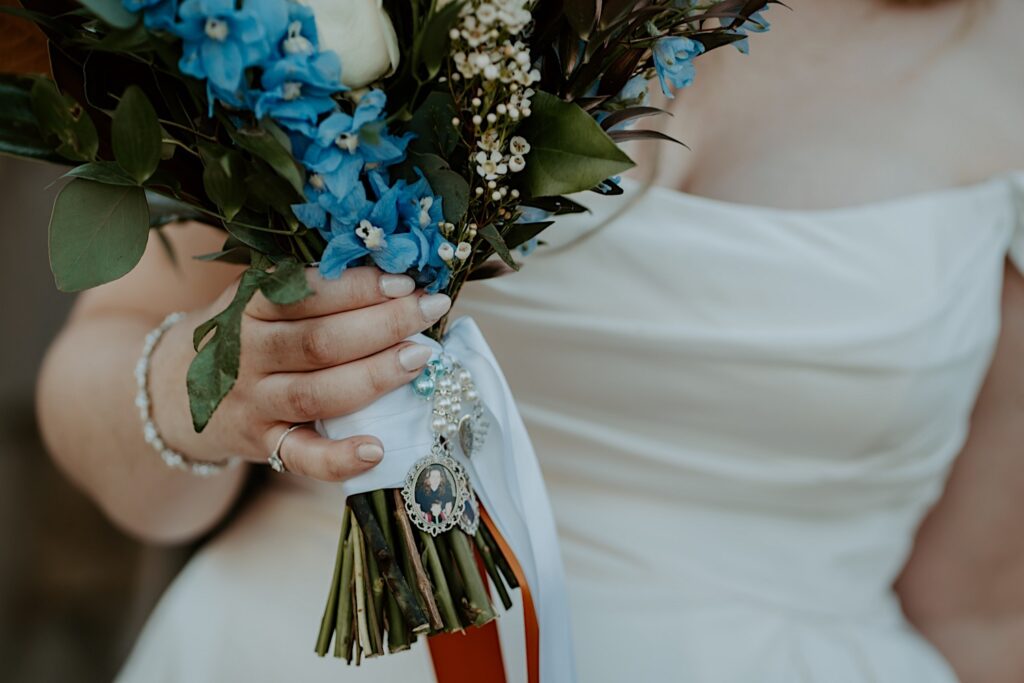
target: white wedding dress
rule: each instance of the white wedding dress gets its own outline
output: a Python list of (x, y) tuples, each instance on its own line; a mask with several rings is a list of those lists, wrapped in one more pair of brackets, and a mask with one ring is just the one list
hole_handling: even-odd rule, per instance
[[(1024, 264), (1023, 175), (1006, 175), (972, 186), (836, 210), (792, 211), (724, 203), (654, 187), (628, 206), (622, 198), (580, 197), (595, 213), (567, 218), (551, 231), (520, 274), (470, 286), (459, 308), (476, 319), (504, 367), (541, 460), (557, 518), (568, 575), (579, 683), (955, 683), (950, 665), (906, 622), (890, 586), (907, 558), (916, 527), (938, 496), (968, 430), (968, 420), (998, 336), (1004, 258)], [(205, 547), (177, 579), (152, 617), (119, 680), (127, 683), (269, 681), (404, 683), (433, 680), (426, 647), (348, 668), (340, 660), (316, 658), (312, 650), (334, 558), (342, 502), (338, 488), (279, 476), (230, 527)], [(567, 250), (558, 250), (615, 212), (621, 214)]]

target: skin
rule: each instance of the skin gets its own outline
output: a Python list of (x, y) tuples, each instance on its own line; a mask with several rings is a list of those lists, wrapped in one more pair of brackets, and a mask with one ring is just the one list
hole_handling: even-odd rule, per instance
[[(1024, 54), (1017, 27), (1024, 25), (1024, 4), (1016, 0), (953, 0), (926, 7), (899, 7), (874, 0), (790, 0), (795, 10), (771, 9), (772, 33), (752, 36), (750, 58), (725, 48), (700, 58), (697, 83), (676, 99), (666, 131), (688, 142), (693, 152), (663, 149), (656, 165), (645, 147), (631, 150), (644, 167), (657, 169), (657, 183), (726, 201), (804, 209), (847, 206), (976, 182), (1007, 170), (1024, 168), (1024, 139), (1017, 133), (1024, 92), (1019, 70)], [(132, 368), (146, 333), (173, 309), (192, 313), (170, 331), (155, 352), (152, 380), (157, 423), (173, 447), (195, 457), (216, 458), (229, 451), (263, 462), (289, 418), (339, 415), (414, 377), (396, 363), (401, 338), (427, 326), (415, 305), (416, 294), (389, 302), (360, 299), (340, 285), (313, 281), (323, 305), (315, 314), (279, 311), (263, 302), (246, 318), (241, 391), (199, 437), (190, 428), (182, 379), (191, 355), (190, 329), (221, 308), (238, 273), (234, 268), (190, 262), (187, 256), (219, 249), (219, 237), (210, 229), (193, 225), (167, 231), (179, 252), (180, 270), (175, 270), (154, 241), (137, 271), (122, 280), (84, 294), (48, 357), (39, 380), (39, 412), (43, 433), (57, 461), (123, 528), (149, 540), (184, 541), (210, 528), (232, 504), (245, 474), (243, 467), (206, 481), (166, 469), (142, 441), (133, 401)], [(898, 587), (910, 620), (945, 653), (965, 683), (1024, 681), (1024, 546), (1017, 521), (1024, 515), (1024, 317), (1024, 278), (1008, 265), (1003, 300), (1004, 325), (997, 352), (974, 415), (972, 432), (951, 476), (947, 492), (924, 524)], [(334, 481), (371, 466), (353, 455), (358, 443), (376, 443), (372, 436), (332, 445), (300, 432), (287, 438), (283, 455), (291, 468)], [(280, 364), (313, 348), (318, 364), (287, 368)], [(314, 392), (293, 388), (313, 378), (336, 380)], [(310, 345), (309, 325), (322, 330), (326, 320), (336, 324)], [(368, 303), (365, 314), (333, 313)], [(88, 364), (80, 362), (82, 348), (91, 350)], [(283, 331), (269, 343), (271, 326)]]
[[(874, 0), (805, 0), (770, 10), (771, 33), (751, 36), (751, 57), (726, 49), (699, 58), (697, 82), (669, 105), (675, 115), (662, 129), (689, 144), (692, 154), (661, 150), (654, 183), (728, 201), (793, 209), (822, 209), (848, 206), (979, 182), (1003, 172), (1024, 169), (1024, 138), (1019, 133), (1019, 117), (1024, 108), (1024, 82), (1019, 77), (1024, 48), (1017, 32), (1024, 19), (1024, 4), (1016, 0), (967, 0), (899, 6)], [(946, 656), (964, 683), (1020, 683), (1024, 678), (1024, 546), (1020, 531), (1024, 505), (1024, 276), (1007, 263), (1002, 301), (1003, 324), (998, 348), (974, 411), (970, 436), (953, 469), (945, 493), (921, 527), (912, 554), (896, 587), (909, 620)], [(649, 148), (634, 148), (634, 156), (650, 169), (655, 152)]]
[[(238, 381), (201, 435), (191, 427), (184, 377), (193, 356), (191, 330), (227, 305), (237, 286), (239, 267), (196, 262), (190, 256), (217, 250), (222, 237), (210, 227), (190, 223), (166, 231), (179, 257), (177, 268), (154, 236), (139, 267), (123, 279), (81, 294), (65, 327), (48, 352), (38, 382), (38, 413), (44, 438), (58, 465), (126, 531), (151, 542), (181, 542), (196, 538), (218, 522), (236, 500), (247, 473), (248, 464), (205, 479), (167, 468), (143, 440), (136, 410), (133, 369), (145, 336), (169, 311), (188, 311), (187, 317), (168, 330), (151, 356), (150, 385), (154, 419), (169, 446), (195, 459), (222, 461), (234, 454), (249, 462), (264, 462), (288, 425), (351, 413), (415, 378), (430, 357), (421, 347), (401, 340), (427, 329), (451, 304), (445, 295), (424, 296), (406, 276), (385, 276), (374, 268), (355, 268), (336, 281), (325, 281), (312, 269), (307, 273), (316, 295), (298, 304), (281, 308), (256, 295), (242, 321), (242, 356)], [(327, 481), (340, 481), (373, 467), (383, 455), (378, 438), (366, 435), (332, 443), (305, 426), (285, 438), (280, 453), (290, 472)], [(89, 362), (83, 364), (80, 349), (89, 349)], [(82, 410), (83, 396), (88, 396), (88, 410)]]

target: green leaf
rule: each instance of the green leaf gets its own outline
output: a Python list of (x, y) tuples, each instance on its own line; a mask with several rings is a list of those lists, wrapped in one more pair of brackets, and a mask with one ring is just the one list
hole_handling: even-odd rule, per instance
[(67, 161), (55, 153), (54, 145), (47, 141), (41, 133), (32, 109), (30, 94), (36, 78), (7, 74), (0, 74), (0, 154), (43, 160), (61, 163)]
[[(196, 329), (193, 339), (198, 352), (189, 367), (186, 380), (193, 426), (196, 432), (203, 432), (218, 406), (234, 385), (238, 376), (241, 343), (240, 332), (243, 313), (248, 303), (257, 290), (263, 271), (250, 269), (244, 273), (233, 299), (226, 309)], [(213, 336), (200, 348), (201, 341), (212, 332)]]
[(588, 38), (596, 20), (598, 12), (598, 7), (600, 0), (564, 0), (563, 10), (570, 24), (579, 36), (584, 39)]
[(258, 127), (258, 129), (240, 129), (230, 131), (232, 137), (239, 146), (265, 161), (301, 195), (304, 191), (302, 174), (290, 152), (271, 132)]
[(506, 243), (501, 235), (493, 224), (489, 224), (481, 229), (479, 233), (490, 245), (502, 260), (510, 267), (514, 270), (518, 271), (521, 267), (515, 261)]
[(554, 221), (543, 221), (532, 223), (518, 223), (511, 225), (503, 238), (507, 247), (511, 250), (524, 244), (535, 237), (547, 228), (554, 224)]
[(204, 162), (203, 181), (205, 190), (210, 199), (219, 207), (227, 220), (232, 220), (244, 204), (247, 191), (245, 180), (245, 162), (240, 153), (233, 150), (226, 151), (218, 156), (216, 151), (201, 150)]
[(468, 209), (470, 188), (466, 180), (459, 174), (451, 170), (447, 162), (436, 154), (418, 153), (411, 153), (407, 159), (408, 164), (405, 168), (407, 180), (414, 183), (416, 176), (412, 169), (418, 169), (427, 180), (435, 194), (440, 195), (443, 199), (443, 211), (445, 220), (455, 223), (461, 221)]
[(31, 91), (31, 108), (39, 129), (43, 136), (56, 138), (59, 143), (55, 151), (64, 157), (78, 161), (94, 161), (98, 148), (98, 138), (95, 126), (83, 107), (72, 98), (61, 94), (50, 79), (36, 79)]
[(415, 138), (410, 142), (409, 150), (414, 152), (436, 154), (447, 157), (452, 153), (458, 143), (459, 135), (452, 123), (457, 114), (453, 100), (450, 94), (438, 90), (430, 93), (413, 115), (406, 130), (415, 134)]
[(142, 188), (103, 184), (76, 177), (62, 189), (55, 203), (49, 226), (50, 263), (58, 288), (63, 291), (79, 291), (115, 280), (127, 273), (137, 264), (146, 248), (149, 229), (149, 215), (145, 192)]
[(455, 24), (464, 3), (460, 1), (451, 3), (429, 16), (421, 33), (420, 51), (419, 58), (426, 68), (426, 76), (421, 82), (432, 81), (437, 75), (443, 62), (449, 56), (450, 30)]
[(138, 20), (138, 16), (123, 7), (121, 0), (79, 0), (79, 2), (90, 10), (97, 16), (109, 25), (116, 28), (125, 29), (132, 27)]
[(113, 115), (112, 132), (112, 143), (115, 159), (139, 183), (145, 182), (153, 173), (159, 164), (162, 152), (162, 132), (155, 110), (142, 90), (133, 84), (125, 90)]
[(99, 161), (85, 164), (75, 167), (65, 174), (66, 177), (81, 178), (110, 185), (131, 186), (138, 186), (137, 181), (131, 177), (116, 162)]
[(634, 166), (634, 162), (613, 142), (596, 121), (576, 104), (565, 102), (555, 96), (539, 91), (533, 99), (531, 116), (516, 131), (531, 144), (531, 150), (526, 158), (526, 167), (521, 174), (523, 186), (529, 196), (536, 197), (569, 194), (590, 189), (602, 181)]
[(442, 206), (445, 220), (454, 223), (460, 222), (465, 215), (468, 209), (470, 189), (466, 180), (459, 174), (449, 169), (434, 169), (423, 172), (434, 193), (441, 196), (443, 200)]
[(266, 273), (260, 284), (260, 291), (273, 303), (279, 305), (286, 305), (296, 303), (313, 294), (313, 290), (309, 286), (306, 274), (306, 267), (291, 258), (280, 262), (273, 271)]
[[(187, 385), (193, 425), (197, 432), (203, 431), (219, 405), (237, 381), (241, 348), (240, 331), (244, 311), (255, 292), (260, 291), (271, 301), (280, 305), (296, 303), (313, 293), (307, 283), (304, 266), (291, 259), (280, 262), (274, 271), (267, 272), (256, 268), (250, 268), (244, 273), (234, 298), (226, 309), (197, 328), (193, 336), (193, 342), (198, 352), (190, 365), (187, 375)], [(212, 331), (213, 335), (203, 346), (199, 347)]]

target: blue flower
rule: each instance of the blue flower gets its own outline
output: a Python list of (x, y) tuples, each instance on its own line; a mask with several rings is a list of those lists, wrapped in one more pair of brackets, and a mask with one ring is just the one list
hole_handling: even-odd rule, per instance
[(289, 2), (288, 26), (286, 35), (279, 45), (284, 55), (313, 55), (318, 49), (318, 36), (313, 9), (298, 2)]
[(391, 273), (405, 273), (420, 259), (420, 243), (412, 234), (396, 232), (401, 225), (399, 218), (398, 201), (404, 188), (399, 184), (387, 189), (376, 201), (368, 200), (360, 182), (346, 198), (354, 209), (351, 216), (343, 218), (333, 214), (331, 221), (331, 235), (320, 262), (320, 272), (324, 277), (333, 278), (340, 276), (351, 265), (368, 257), (383, 271)]
[(318, 126), (313, 144), (309, 146), (303, 157), (303, 163), (312, 171), (328, 174), (333, 173), (348, 156), (357, 156), (365, 164), (377, 167), (387, 166), (402, 161), (405, 157), (405, 151), (412, 136), (408, 134), (400, 137), (388, 134), (383, 118), (386, 99), (381, 90), (372, 90), (363, 96), (352, 116), (339, 110), (325, 119)]
[(294, 214), (307, 227), (317, 229), (329, 240), (331, 235), (328, 223), (328, 214), (335, 216), (341, 221), (351, 223), (357, 220), (356, 216), (361, 209), (366, 194), (359, 176), (363, 166), (357, 158), (352, 157), (342, 164), (337, 171), (326, 177), (320, 174), (310, 174), (305, 189), (306, 203), (291, 205)]
[(647, 101), (648, 95), (648, 81), (646, 77), (642, 75), (638, 75), (631, 78), (615, 97), (614, 101), (632, 105), (642, 105)]
[(654, 64), (662, 90), (667, 97), (674, 98), (673, 89), (679, 89), (689, 86), (693, 81), (695, 74), (693, 59), (704, 51), (704, 47), (701, 43), (682, 36), (671, 36), (662, 38), (656, 42), (653, 52)]
[(247, 0), (241, 9), (236, 9), (235, 0), (184, 0), (179, 9), (180, 21), (170, 29), (184, 40), (183, 53), (178, 65), (182, 72), (198, 79), (208, 79), (216, 93), (236, 93), (243, 87), (244, 69), (259, 63), (269, 55), (278, 38), (285, 34), (287, 18), (287, 5), (284, 0)]
[(447, 264), (442, 260), (439, 254), (441, 246), (446, 244), (454, 250), (453, 245), (441, 235), (440, 231), (435, 230), (428, 234), (429, 242), (429, 250), (425, 256), (426, 264), (420, 267), (416, 271), (409, 273), (414, 279), (418, 286), (422, 286), (427, 293), (435, 293), (445, 288), (450, 281), (451, 271)]
[(337, 108), (332, 95), (346, 89), (340, 82), (340, 61), (334, 52), (323, 52), (312, 56), (296, 54), (285, 57), (269, 65), (263, 73), (261, 83), (263, 90), (255, 101), (255, 113), (258, 119), (268, 115), (285, 128), (299, 131), (311, 137), (316, 134), (318, 117)]
[(176, 20), (178, 5), (178, 0), (121, 0), (124, 8), (131, 12), (143, 12), (144, 25), (150, 30), (169, 30)]
[[(748, 21), (733, 30), (737, 33), (746, 36), (748, 32), (761, 33), (767, 32), (770, 28), (770, 23), (764, 18), (763, 13), (767, 8), (751, 15)], [(745, 37), (734, 43), (735, 47), (743, 54), (749, 54), (749, 39)]]

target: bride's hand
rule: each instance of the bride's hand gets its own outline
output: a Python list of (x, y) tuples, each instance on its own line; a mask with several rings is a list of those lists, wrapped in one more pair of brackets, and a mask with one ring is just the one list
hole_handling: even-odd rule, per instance
[[(169, 446), (193, 458), (218, 461), (234, 455), (263, 464), (288, 426), (352, 413), (416, 377), (430, 358), (430, 348), (402, 340), (429, 327), (447, 312), (452, 302), (444, 294), (428, 295), (414, 290), (413, 280), (407, 276), (384, 274), (374, 268), (352, 268), (336, 281), (323, 280), (312, 268), (307, 272), (314, 294), (298, 304), (278, 306), (257, 294), (244, 312), (241, 330), (241, 359), (238, 379), (201, 435), (193, 432), (183, 380), (194, 353), (191, 338), (195, 327), (225, 308), (238, 284), (228, 288), (210, 307), (194, 312), (167, 331), (153, 355), (150, 380), (155, 420)], [(379, 439), (369, 435), (334, 441), (318, 436), (310, 426), (296, 430), (284, 440), (280, 454), (290, 472), (328, 481), (342, 481), (373, 467), (384, 455)]]

